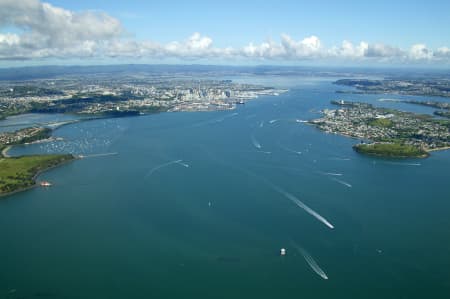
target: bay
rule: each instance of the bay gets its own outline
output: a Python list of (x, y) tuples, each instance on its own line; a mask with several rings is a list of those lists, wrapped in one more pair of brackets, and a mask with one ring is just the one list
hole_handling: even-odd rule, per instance
[[(0, 298), (31, 298), (44, 295), (50, 298), (400, 298), (447, 298), (450, 291), (450, 207), (448, 185), (450, 151), (434, 152), (428, 159), (388, 160), (357, 155), (351, 147), (357, 140), (321, 132), (313, 127), (296, 121), (319, 117), (318, 110), (331, 107), (330, 100), (337, 99), (365, 101), (381, 106), (380, 95), (334, 94), (338, 87), (328, 78), (282, 77), (241, 77), (234, 80), (289, 88), (289, 92), (276, 97), (261, 97), (231, 111), (156, 114), (141, 117), (106, 119), (76, 123), (59, 128), (53, 133), (64, 140), (12, 148), (11, 155), (68, 152), (87, 157), (42, 174), (39, 178), (51, 181), (55, 185), (50, 189), (36, 188), (0, 200)], [(303, 247), (327, 275), (327, 281), (316, 274), (293, 244)], [(287, 192), (333, 224), (332, 230), (287, 198)], [(410, 109), (415, 112), (430, 113), (429, 108), (389, 102), (388, 107)], [(280, 248), (287, 248), (287, 256), (279, 256)]]

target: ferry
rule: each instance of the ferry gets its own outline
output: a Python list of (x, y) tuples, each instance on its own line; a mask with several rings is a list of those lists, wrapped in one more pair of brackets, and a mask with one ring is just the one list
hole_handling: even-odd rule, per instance
[(47, 181), (41, 181), (40, 184), (41, 187), (49, 187), (53, 185), (49, 182)]

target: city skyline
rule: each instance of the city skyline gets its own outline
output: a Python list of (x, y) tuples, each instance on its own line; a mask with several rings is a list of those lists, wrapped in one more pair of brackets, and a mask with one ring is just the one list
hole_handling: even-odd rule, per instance
[(269, 2), (262, 3), (229, 1), (225, 3), (192, 2), (148, 3), (144, 1), (130, 1), (126, 3), (110, 3), (102, 0), (71, 2), (62, 0), (47, 2), (36, 0), (0, 0), (0, 67), (54, 64), (97, 64), (140, 63), (254, 65), (318, 65), (409, 66), (446, 67), (450, 61), (450, 43), (447, 38), (450, 34), (450, 20), (444, 16), (450, 8), (450, 4), (440, 0), (425, 4), (418, 1), (399, 1), (393, 4), (386, 1), (368, 4), (351, 1), (337, 4), (329, 1), (305, 2), (284, 1), (283, 3)]

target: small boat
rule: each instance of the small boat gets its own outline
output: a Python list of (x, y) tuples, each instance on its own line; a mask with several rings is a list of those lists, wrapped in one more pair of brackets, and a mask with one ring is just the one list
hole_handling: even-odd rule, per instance
[(47, 181), (41, 181), (40, 184), (41, 187), (49, 187), (53, 185), (49, 182)]

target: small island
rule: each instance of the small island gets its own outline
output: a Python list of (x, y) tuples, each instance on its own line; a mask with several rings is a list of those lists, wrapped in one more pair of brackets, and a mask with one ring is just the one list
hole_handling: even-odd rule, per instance
[(73, 155), (69, 154), (55, 155), (34, 155), (30, 156), (8, 157), (7, 152), (11, 146), (34, 142), (47, 139), (51, 136), (52, 129), (36, 127), (22, 129), (14, 132), (0, 133), (0, 196), (3, 196), (30, 188), (36, 185), (35, 178), (42, 172), (75, 159)]
[(360, 139), (360, 143), (353, 146), (354, 150), (359, 153), (383, 157), (396, 158), (424, 158), (429, 156), (429, 152), (437, 150), (441, 150), (450, 148), (450, 121), (446, 120), (433, 118), (432, 116), (417, 114), (391, 109), (376, 107), (366, 103), (335, 101), (331, 103), (341, 108), (332, 110), (326, 109), (321, 112), (325, 115), (321, 118), (309, 121), (309, 123), (326, 132), (338, 134)]
[(397, 142), (387, 143), (375, 142), (373, 143), (363, 143), (354, 145), (353, 147), (356, 152), (369, 155), (384, 157), (401, 158), (405, 158), (416, 157), (423, 158), (428, 157), (429, 153), (425, 150), (412, 145)]

